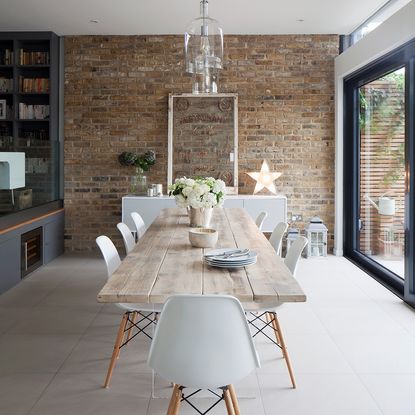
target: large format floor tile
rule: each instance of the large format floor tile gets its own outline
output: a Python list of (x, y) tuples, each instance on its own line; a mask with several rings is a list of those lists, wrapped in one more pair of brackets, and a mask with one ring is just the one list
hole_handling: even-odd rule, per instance
[(362, 381), (378, 404), (384, 415), (389, 415), (408, 414), (414, 410), (409, 411), (409, 405), (410, 397), (413, 396), (415, 381), (415, 374), (361, 374), (360, 377)]
[[(352, 373), (352, 368), (344, 357), (339, 349), (328, 334), (304, 335), (290, 334), (286, 332), (285, 339), (292, 364), (296, 373)], [(258, 373), (287, 373), (287, 368), (280, 349), (276, 346), (269, 342), (268, 344), (256, 344), (261, 361), (261, 368)]]
[[(102, 379), (107, 371), (113, 349), (116, 332), (111, 336), (106, 335), (98, 336), (86, 336), (81, 339), (63, 365), (61, 371), (67, 373), (102, 373)], [(147, 365), (147, 359), (150, 346), (150, 341), (140, 338), (132, 340), (128, 345), (124, 346), (121, 350), (120, 356), (116, 363), (113, 376), (115, 377), (119, 374), (128, 373), (152, 372)]]
[(15, 373), (56, 373), (79, 340), (80, 335), (71, 335), (23, 334), (5, 334), (0, 339), (0, 374)]
[(414, 355), (415, 345), (415, 338), (406, 333), (398, 336), (380, 333), (376, 335), (355, 335), (351, 336), (337, 335), (333, 336), (335, 342), (356, 373), (415, 373), (415, 359)]
[(100, 374), (88, 373), (90, 374), (59, 374), (55, 377), (53, 382), (46, 390), (41, 398), (30, 412), (30, 415), (72, 415), (76, 414), (89, 415), (131, 415), (146, 414), (148, 406), (151, 391), (150, 386), (151, 381), (148, 375), (140, 374), (134, 374), (116, 379), (112, 382), (110, 388), (106, 389), (102, 387), (102, 379)]
[(37, 374), (16, 374), (0, 375), (0, 414), (26, 415), (35, 404), (52, 379), (55, 374)]
[(259, 374), (258, 376), (266, 415), (274, 415), (278, 413), (284, 414), (297, 415), (311, 414), (316, 415), (383, 415), (376, 403), (361, 383), (356, 375), (352, 374), (298, 374), (298, 388), (294, 390), (287, 387), (286, 383), (281, 380), (276, 378), (269, 374)]
[(102, 306), (95, 304), (84, 305), (73, 308), (65, 306), (60, 307), (56, 306), (41, 306), (35, 307), (10, 329), (7, 332), (11, 334), (83, 334), (92, 322)]

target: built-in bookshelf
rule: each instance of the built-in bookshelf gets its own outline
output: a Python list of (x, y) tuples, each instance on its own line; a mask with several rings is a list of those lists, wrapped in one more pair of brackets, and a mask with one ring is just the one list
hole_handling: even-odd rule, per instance
[[(26, 153), (26, 187), (33, 190), (33, 206), (59, 199), (59, 130), (58, 126), (59, 80), (59, 38), (52, 32), (0, 32), (0, 152), (17, 151)], [(0, 218), (6, 209), (2, 209), (2, 196), (7, 199), (7, 192), (0, 190)]]

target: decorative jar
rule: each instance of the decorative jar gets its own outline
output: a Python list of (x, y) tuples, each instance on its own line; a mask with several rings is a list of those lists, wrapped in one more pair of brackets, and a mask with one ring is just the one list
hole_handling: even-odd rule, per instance
[(190, 222), (190, 226), (193, 227), (205, 227), (203, 228), (209, 227), (212, 216), (213, 208), (198, 208), (188, 207), (188, 214)]
[(142, 168), (138, 167), (136, 169), (136, 175), (131, 177), (131, 192), (132, 194), (141, 195), (147, 195), (147, 178), (144, 174), (143, 175), (144, 171)]

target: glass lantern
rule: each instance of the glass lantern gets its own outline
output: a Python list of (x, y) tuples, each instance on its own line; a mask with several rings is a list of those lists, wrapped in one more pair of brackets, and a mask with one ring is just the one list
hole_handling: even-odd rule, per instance
[(327, 257), (327, 228), (319, 217), (315, 216), (311, 220), (308, 226), (305, 230), (308, 241), (307, 250), (307, 257)]
[(208, 0), (202, 0), (200, 3), (200, 16), (191, 22), (185, 33), (185, 58), (186, 72), (192, 74), (193, 80), (192, 92), (196, 94), (199, 93), (217, 93), (218, 72), (223, 68), (223, 31), (218, 22), (208, 16)]

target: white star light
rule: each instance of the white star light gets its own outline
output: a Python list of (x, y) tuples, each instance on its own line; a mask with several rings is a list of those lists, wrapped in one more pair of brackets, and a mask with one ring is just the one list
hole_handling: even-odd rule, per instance
[(265, 159), (262, 164), (261, 171), (259, 172), (254, 172), (246, 173), (252, 178), (257, 181), (254, 191), (254, 195), (260, 191), (265, 187), (273, 194), (278, 194), (275, 186), (274, 181), (283, 174), (279, 172), (270, 172), (269, 165)]

